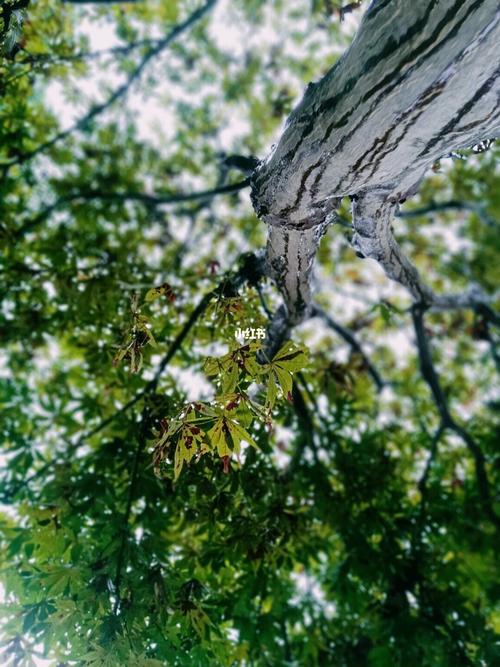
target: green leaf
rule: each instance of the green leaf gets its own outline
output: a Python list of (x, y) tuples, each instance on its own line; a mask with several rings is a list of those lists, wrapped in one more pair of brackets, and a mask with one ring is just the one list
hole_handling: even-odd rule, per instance
[(270, 410), (274, 407), (277, 397), (277, 387), (276, 374), (270, 371), (269, 375), (266, 398), (266, 404)]
[(293, 385), (293, 373), (299, 371), (307, 365), (308, 359), (304, 349), (291, 342), (286, 342), (269, 363), (265, 365), (265, 369), (269, 373), (266, 403), (271, 409), (275, 404), (276, 398), (276, 382), (281, 389), (284, 396), (287, 397), (291, 394)]
[(255, 442), (245, 428), (232, 419), (226, 418), (226, 424), (232, 439), (234, 446), (234, 451), (239, 452), (240, 445), (242, 441), (245, 441), (253, 447), (258, 448)]
[(225, 371), (222, 375), (221, 388), (222, 393), (229, 393), (234, 392), (238, 383), (239, 377), (239, 369), (237, 363), (232, 363), (225, 367)]
[(222, 415), (208, 432), (207, 435), (212, 445), (212, 447), (216, 449), (220, 457), (228, 456), (232, 453), (229, 448), (226, 435), (227, 429), (224, 417)]
[(291, 342), (286, 342), (273, 358), (271, 362), (272, 366), (278, 366), (281, 368), (290, 372), (296, 372), (302, 370), (308, 363), (308, 359), (305, 350)]
[(172, 303), (176, 298), (174, 291), (172, 287), (169, 283), (164, 283), (157, 287), (152, 288), (148, 290), (145, 296), (145, 301), (150, 302), (164, 296), (169, 303)]

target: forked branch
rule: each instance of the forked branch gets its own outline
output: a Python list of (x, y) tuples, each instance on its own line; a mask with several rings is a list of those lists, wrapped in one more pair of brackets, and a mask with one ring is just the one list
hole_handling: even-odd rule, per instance
[(430, 389), (441, 420), (441, 424), (438, 433), (440, 438), (444, 430), (451, 430), (462, 440), (472, 456), (474, 461), (476, 479), (480, 500), (486, 515), (496, 526), (500, 527), (500, 518), (495, 512), (493, 508), (489, 482), (486, 470), (486, 462), (485, 457), (479, 445), (466, 429), (455, 420), (450, 411), (447, 400), (440, 383), (438, 374), (433, 363), (430, 345), (425, 330), (424, 322), (425, 306), (416, 303), (412, 309), (412, 314), (421, 371), (423, 377)]
[(352, 245), (359, 255), (376, 260), (384, 270), (388, 277), (406, 287), (415, 301), (435, 310), (448, 310), (460, 308), (469, 308), (476, 309), (488, 307), (488, 298), (478, 286), (472, 284), (466, 292), (448, 295), (437, 295), (422, 279), (417, 269), (404, 253), (394, 237), (392, 224), (398, 209), (398, 204), (384, 189), (374, 189), (352, 197), (352, 211), (354, 234)]

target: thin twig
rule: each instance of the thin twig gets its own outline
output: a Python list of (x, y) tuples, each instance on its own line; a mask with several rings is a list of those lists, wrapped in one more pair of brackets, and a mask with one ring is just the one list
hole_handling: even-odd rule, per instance
[(425, 331), (424, 316), (426, 308), (420, 304), (415, 304), (412, 308), (412, 314), (420, 363), (421, 374), (429, 387), (440, 416), (443, 430), (448, 429), (455, 433), (464, 443), (474, 459), (476, 480), (482, 505), (487, 515), (495, 525), (500, 526), (500, 519), (493, 510), (489, 483), (486, 471), (486, 463), (484, 455), (480, 447), (472, 437), (452, 416), (433, 363), (429, 342)]
[(85, 129), (94, 118), (98, 116), (126, 94), (134, 82), (141, 77), (143, 71), (151, 59), (158, 55), (178, 37), (204, 16), (214, 5), (217, 0), (207, 0), (203, 6), (193, 12), (189, 17), (179, 24), (163, 39), (158, 42), (155, 46), (148, 49), (137, 66), (131, 73), (123, 84), (116, 89), (105, 101), (94, 106), (81, 118), (68, 128), (61, 131), (50, 139), (31, 151), (21, 154), (6, 165), (23, 164), (51, 148), (56, 144), (76, 131)]
[(24, 222), (15, 234), (16, 238), (20, 238), (31, 231), (50, 217), (51, 214), (65, 204), (81, 200), (86, 201), (98, 200), (116, 202), (136, 201), (149, 206), (167, 205), (191, 201), (207, 200), (214, 196), (221, 194), (228, 194), (240, 191), (250, 185), (250, 178), (243, 181), (218, 187), (212, 189), (188, 193), (162, 194), (149, 194), (141, 192), (127, 192), (123, 193), (94, 191), (78, 192), (62, 196), (53, 203), (44, 209), (34, 217)]
[(120, 589), (123, 570), (125, 563), (125, 552), (129, 535), (129, 524), (136, 485), (139, 472), (139, 467), (141, 456), (146, 444), (146, 438), (148, 414), (148, 410), (145, 406), (142, 413), (140, 432), (138, 435), (134, 456), (134, 462), (130, 479), (126, 507), (122, 522), (122, 534), (120, 546), (117, 557), (117, 563), (114, 581), (114, 587), (115, 599), (113, 611), (116, 616), (121, 604), (121, 594)]
[(396, 217), (403, 218), (413, 218), (427, 215), (431, 213), (440, 212), (450, 210), (463, 210), (476, 213), (483, 223), (491, 227), (498, 227), (498, 223), (488, 216), (484, 206), (473, 202), (458, 200), (450, 200), (445, 202), (431, 202), (427, 205), (419, 208), (405, 210), (396, 212)]
[(427, 483), (431, 468), (437, 456), (438, 450), (438, 445), (441, 438), (445, 431), (443, 424), (440, 424), (432, 438), (429, 455), (422, 475), (418, 482), (418, 488), (421, 495), (421, 509), (420, 514), (422, 517), (424, 512), (427, 498)]
[(352, 332), (351, 332), (336, 321), (322, 309), (315, 305), (312, 315), (320, 318), (332, 329), (340, 336), (351, 346), (352, 350), (359, 354), (362, 358), (364, 366), (376, 385), (378, 390), (380, 391), (384, 388), (385, 384), (380, 375), (364, 351), (361, 345)]
[(357, 0), (344, 5), (337, 9), (341, 23), (343, 21), (346, 15), (350, 13), (359, 8), (361, 4), (361, 0)]
[(301, 384), (304, 390), (315, 410), (317, 415), (319, 413), (318, 407), (316, 399), (307, 383), (306, 379), (302, 371), (298, 371), (296, 374), (297, 381)]
[(263, 293), (262, 287), (259, 283), (256, 287), (261, 305), (265, 313), (269, 319), (272, 319), (273, 314), (272, 313), (268, 305)]
[[(203, 296), (174, 340), (160, 363), (153, 378), (137, 394), (118, 410), (78, 438), (78, 440), (67, 448), (66, 454), (71, 454), (81, 447), (89, 438), (100, 432), (135, 405), (143, 398), (156, 391), (161, 376), (172, 359), (179, 350), (195, 323), (205, 311), (212, 299), (219, 297), (229, 288), (236, 290), (246, 281), (254, 281), (261, 273), (261, 259), (255, 255), (247, 255), (239, 271), (226, 274), (216, 288)], [(22, 486), (27, 486), (30, 482), (44, 474), (55, 462), (49, 461), (22, 482)]]
[(55, 55), (47, 53), (43, 54), (33, 54), (24, 49), (21, 52), (27, 56), (16, 60), (14, 64), (40, 64), (78, 61), (99, 58), (108, 55), (126, 55), (136, 49), (147, 46), (152, 48), (158, 45), (161, 40), (157, 38), (155, 39), (144, 39), (124, 45), (116, 46), (104, 49), (99, 49), (95, 51), (82, 51), (71, 54), (57, 54)]
[(497, 342), (493, 336), (490, 330), (487, 322), (485, 322), (485, 329), (484, 338), (488, 341), (490, 348), (491, 354), (494, 361), (497, 372), (500, 373), (500, 355), (497, 348)]
[(422, 534), (427, 504), (428, 488), (427, 484), (431, 469), (438, 453), (438, 444), (446, 429), (441, 422), (436, 431), (432, 437), (426, 432), (431, 441), (430, 449), (423, 473), (418, 481), (417, 487), (420, 493), (420, 499), (418, 515), (415, 523), (411, 541), (411, 560), (415, 563), (415, 567), (419, 568), (420, 556), (423, 547), (422, 540)]
[(282, 476), (285, 481), (291, 478), (302, 458), (305, 449), (309, 448), (313, 455), (315, 462), (319, 464), (314, 438), (314, 425), (312, 417), (297, 382), (294, 381), (292, 387), (292, 403), (298, 419), (299, 425), (300, 440), (298, 443), (289, 463)]

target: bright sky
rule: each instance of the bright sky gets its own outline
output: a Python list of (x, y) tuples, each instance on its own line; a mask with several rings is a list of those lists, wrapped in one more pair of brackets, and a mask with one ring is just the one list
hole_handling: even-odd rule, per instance
[[(274, 46), (285, 43), (285, 51), (293, 52), (295, 56), (301, 55), (299, 47), (290, 40), (282, 40), (287, 33), (287, 24), (281, 24), (277, 30), (271, 5), (264, 13), (265, 21), (257, 27), (241, 21), (230, 0), (219, 0), (209, 15), (209, 34), (221, 51), (229, 53), (234, 57), (242, 57), (251, 50), (270, 52)], [(146, 106), (135, 84), (127, 94), (127, 106), (134, 110), (141, 136), (154, 143), (157, 139), (159, 127), (164, 132), (173, 127), (174, 120), (162, 100), (167, 91), (156, 85), (155, 95), (149, 95)], [(102, 19), (83, 20), (79, 29), (88, 37), (91, 51), (103, 50), (122, 44), (121, 40), (115, 34), (112, 23)], [(46, 90), (46, 101), (58, 115), (62, 128), (68, 127), (81, 115), (82, 109), (67, 101), (61, 85), (54, 82)], [(90, 69), (89, 77), (78, 80), (83, 99), (88, 95), (102, 100), (103, 80), (108, 85), (119, 84), (122, 78), (113, 74), (107, 68), (104, 80), (97, 60), (95, 67)], [(221, 134), (222, 148), (230, 151), (234, 138), (246, 133), (248, 125), (233, 113)], [(341, 25), (342, 32), (347, 35), (353, 35), (362, 12), (358, 11), (346, 15)], [(168, 81), (168, 95), (175, 98), (195, 100), (198, 95), (197, 91), (189, 95), (183, 87), (175, 85)], [(148, 64), (147, 73), (161, 72), (166, 56)], [(325, 55), (344, 50), (340, 47), (325, 42), (324, 47)], [(289, 0), (290, 5), (304, 6), (304, 0)], [(302, 50), (305, 56), (307, 49), (305, 44)], [(304, 19), (304, 33), (308, 25)], [(300, 28), (295, 20), (294, 29)], [(156, 81), (162, 81), (160, 73)], [(172, 63), (172, 54), (167, 57)]]

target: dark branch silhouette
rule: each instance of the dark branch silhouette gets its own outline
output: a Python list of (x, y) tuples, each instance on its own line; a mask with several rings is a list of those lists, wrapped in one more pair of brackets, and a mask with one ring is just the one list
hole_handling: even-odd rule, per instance
[(300, 381), (306, 390), (306, 384), (302, 374), (297, 374), (297, 379), (293, 381), (291, 401), (298, 420), (299, 432), (298, 430), (299, 439), (296, 447), (290, 460), (281, 477), (281, 482), (286, 482), (291, 480), (302, 459), (305, 450), (310, 449), (317, 464), (318, 462), (316, 446), (314, 440), (314, 422), (307, 405), (302, 392), (299, 386)]
[(92, 107), (88, 113), (67, 129), (60, 132), (46, 142), (29, 152), (23, 153), (13, 160), (8, 166), (25, 163), (40, 154), (50, 149), (56, 144), (69, 136), (75, 131), (85, 129), (92, 120), (107, 109), (126, 94), (131, 86), (140, 76), (151, 59), (158, 55), (178, 37), (204, 16), (215, 4), (216, 0), (207, 0), (203, 6), (192, 13), (186, 20), (179, 24), (163, 39), (147, 50), (138, 65), (128, 77), (124, 83), (120, 86), (103, 102)]
[(474, 459), (476, 479), (481, 502), (488, 517), (495, 525), (500, 526), (500, 518), (496, 514), (493, 508), (489, 483), (486, 471), (486, 462), (482, 450), (466, 429), (456, 422), (449, 409), (447, 400), (441, 386), (432, 358), (430, 345), (425, 331), (424, 316), (426, 308), (419, 304), (415, 304), (412, 308), (412, 315), (415, 332), (421, 372), (423, 377), (430, 389), (441, 420), (441, 430), (452, 430), (464, 443)]
[(250, 185), (250, 178), (243, 181), (206, 190), (190, 193), (164, 194), (149, 194), (141, 192), (108, 192), (95, 190), (81, 191), (62, 196), (35, 216), (22, 224), (15, 234), (16, 238), (20, 238), (48, 219), (53, 212), (66, 204), (78, 201), (93, 201), (97, 200), (117, 202), (135, 201), (150, 206), (166, 205), (192, 201), (207, 200), (219, 194), (228, 194), (240, 191)]
[(125, 553), (127, 544), (130, 534), (130, 519), (136, 486), (140, 468), (141, 455), (146, 448), (147, 439), (148, 409), (146, 405), (142, 412), (141, 420), (136, 446), (134, 453), (134, 461), (129, 483), (126, 508), (123, 518), (121, 529), (121, 541), (117, 556), (116, 570), (113, 584), (115, 598), (113, 608), (113, 614), (117, 614), (121, 605), (121, 585), (123, 570), (126, 564)]
[(319, 307), (315, 306), (313, 312), (313, 316), (317, 316), (323, 320), (327, 326), (333, 330), (349, 344), (354, 352), (358, 353), (362, 357), (363, 363), (367, 371), (371, 376), (379, 391), (382, 390), (385, 384), (380, 375), (364, 351), (361, 345), (352, 332), (351, 332), (336, 321)]
[(48, 53), (34, 54), (24, 49), (20, 52), (26, 55), (25, 57), (16, 59), (16, 64), (24, 65), (25, 64), (40, 64), (79, 61), (96, 59), (108, 55), (127, 55), (137, 49), (144, 47), (155, 48), (162, 41), (159, 39), (144, 39), (124, 45), (107, 48), (94, 51), (84, 51), (76, 53), (60, 54), (53, 55)]
[(404, 218), (413, 218), (450, 210), (462, 210), (471, 212), (476, 214), (485, 225), (492, 227), (499, 227), (498, 222), (491, 218), (487, 213), (484, 206), (477, 203), (459, 200), (451, 200), (444, 202), (433, 202), (421, 207), (397, 212), (395, 217)]

